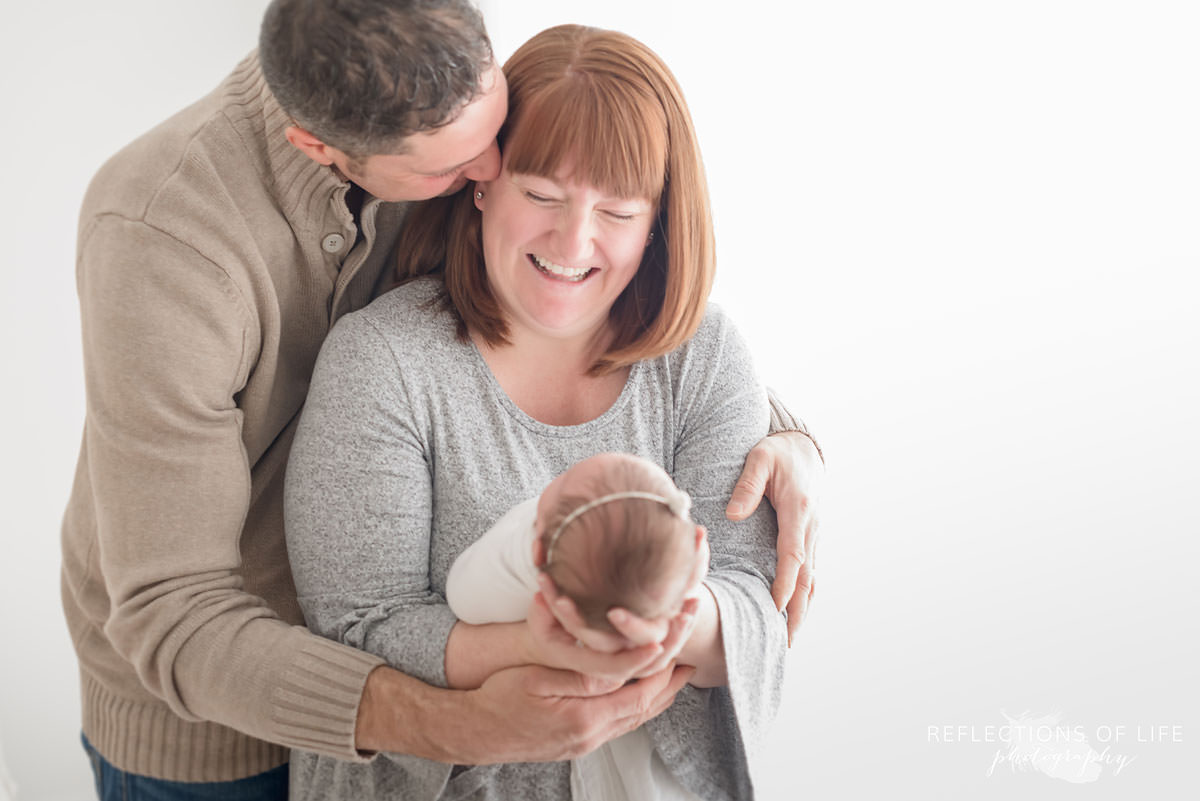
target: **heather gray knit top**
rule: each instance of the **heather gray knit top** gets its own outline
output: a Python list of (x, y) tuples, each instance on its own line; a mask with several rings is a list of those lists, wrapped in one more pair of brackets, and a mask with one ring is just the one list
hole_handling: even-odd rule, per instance
[[(538, 492), (550, 479), (584, 457), (603, 451), (631, 452), (661, 465), (694, 500), (693, 516), (709, 530), (712, 564), (707, 582), (718, 600), (730, 686), (716, 689), (684, 688), (669, 711), (646, 724), (657, 748), (684, 785), (705, 799), (752, 799), (747, 757), (778, 706), (786, 646), (785, 624), (768, 595), (775, 562), (775, 519), (767, 505), (747, 521), (731, 524), (722, 514), (747, 452), (769, 430), (767, 396), (756, 379), (747, 350), (728, 319), (712, 306), (695, 337), (670, 355), (634, 365), (621, 395), (609, 410), (590, 422), (569, 426), (545, 425), (522, 412), (502, 390), (474, 345), (455, 338), (455, 319), (436, 302), (442, 285), (433, 277), (403, 285), (338, 322), (322, 347), (289, 463), (285, 493), (286, 533), (298, 599), (311, 629), (381, 656), (397, 669), (444, 687), (444, 652), (455, 619), (444, 599), (445, 579), (454, 558), (516, 503)], [(464, 769), (412, 757), (385, 755), (365, 765), (294, 751), (291, 772), (291, 796), (302, 799), (569, 799), (569, 763), (491, 765)]]

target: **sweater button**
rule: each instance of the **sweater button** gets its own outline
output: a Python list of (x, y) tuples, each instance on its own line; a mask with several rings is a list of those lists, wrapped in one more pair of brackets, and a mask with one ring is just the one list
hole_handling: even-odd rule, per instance
[(329, 253), (337, 253), (341, 251), (345, 244), (345, 240), (344, 236), (338, 233), (330, 233), (325, 236), (322, 241), (322, 249)]

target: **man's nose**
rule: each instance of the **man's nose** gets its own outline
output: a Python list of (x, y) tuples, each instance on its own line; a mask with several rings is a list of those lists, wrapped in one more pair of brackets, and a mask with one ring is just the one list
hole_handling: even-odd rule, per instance
[(500, 170), (501, 162), (500, 153), (497, 144), (494, 140), (488, 148), (471, 162), (467, 166), (463, 171), (463, 175), (469, 180), (478, 181), (491, 181), (498, 177)]

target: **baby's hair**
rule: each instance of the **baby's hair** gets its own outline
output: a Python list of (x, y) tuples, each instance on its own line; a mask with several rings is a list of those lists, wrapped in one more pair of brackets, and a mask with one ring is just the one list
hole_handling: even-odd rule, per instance
[[(642, 617), (655, 617), (667, 611), (667, 605), (677, 600), (663, 597), (672, 579), (692, 564), (695, 524), (686, 518), (686, 498), (663, 471), (633, 460), (623, 460), (590, 482), (583, 492), (561, 492), (546, 520), (539, 520), (538, 529), (547, 562), (542, 568), (561, 592), (573, 600), (587, 625), (598, 630), (614, 631), (606, 613), (614, 607), (622, 607)], [(572, 518), (574, 513), (601, 497), (628, 491), (648, 493), (665, 499), (668, 503), (643, 497), (622, 497), (601, 503)]]

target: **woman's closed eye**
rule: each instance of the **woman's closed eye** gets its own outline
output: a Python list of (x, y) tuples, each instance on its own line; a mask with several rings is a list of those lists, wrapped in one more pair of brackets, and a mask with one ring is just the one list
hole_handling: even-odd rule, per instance
[[(630, 222), (636, 219), (642, 213), (638, 210), (616, 209), (598, 209), (599, 212), (609, 219), (621, 223)], [(536, 205), (547, 206), (564, 202), (559, 198), (528, 189), (522, 189), (521, 193), (528, 200)]]

